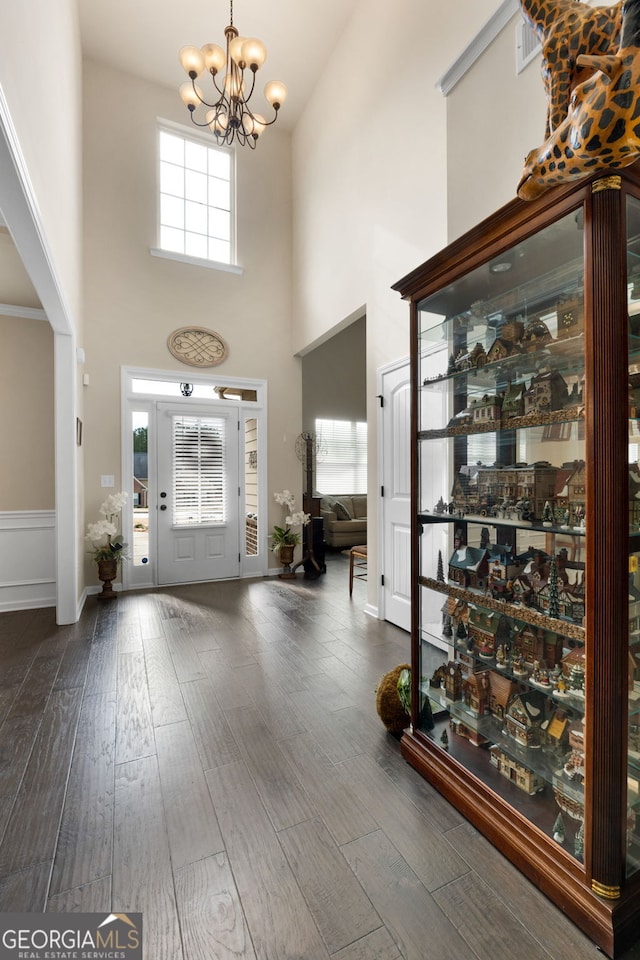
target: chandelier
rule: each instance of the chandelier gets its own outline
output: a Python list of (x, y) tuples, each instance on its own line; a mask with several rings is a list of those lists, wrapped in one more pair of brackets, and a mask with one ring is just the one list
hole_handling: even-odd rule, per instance
[[(258, 139), (266, 127), (275, 123), (280, 108), (286, 97), (287, 87), (279, 81), (269, 81), (264, 88), (265, 97), (275, 111), (274, 117), (269, 121), (250, 107), (249, 102), (254, 92), (257, 71), (264, 63), (268, 52), (259, 39), (241, 37), (233, 23), (233, 0), (230, 0), (230, 24), (225, 28), (226, 52), (218, 44), (208, 43), (200, 49), (194, 46), (184, 46), (179, 53), (180, 62), (190, 79), (182, 83), (179, 89), (180, 95), (190, 113), (192, 122), (198, 127), (209, 127), (219, 144), (231, 145), (235, 141), (254, 150)], [(210, 103), (196, 80), (206, 72), (210, 74), (213, 86)], [(207, 109), (202, 121), (196, 118), (196, 109), (201, 106)], [(223, 80), (218, 79), (224, 70)]]

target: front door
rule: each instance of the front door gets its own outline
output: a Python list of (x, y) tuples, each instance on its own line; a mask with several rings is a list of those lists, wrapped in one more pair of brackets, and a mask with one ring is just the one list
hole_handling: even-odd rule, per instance
[(230, 406), (190, 405), (157, 402), (158, 443), (158, 500), (157, 507), (158, 581), (160, 585), (237, 577), (240, 571), (239, 480), (239, 411)]

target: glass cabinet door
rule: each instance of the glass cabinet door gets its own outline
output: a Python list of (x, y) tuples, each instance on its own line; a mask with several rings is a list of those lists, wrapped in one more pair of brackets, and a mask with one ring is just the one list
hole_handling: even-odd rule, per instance
[(424, 733), (579, 861), (584, 852), (585, 629), (584, 237), (581, 207), (418, 303), (418, 471), (420, 703), (419, 726)]

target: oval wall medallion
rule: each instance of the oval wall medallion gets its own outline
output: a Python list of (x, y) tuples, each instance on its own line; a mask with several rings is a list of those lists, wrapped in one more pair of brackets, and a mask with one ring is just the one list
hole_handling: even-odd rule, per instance
[(226, 344), (219, 334), (201, 327), (184, 327), (172, 332), (167, 341), (167, 345), (170, 352), (174, 357), (184, 363), (197, 367), (208, 367), (220, 364), (227, 357), (227, 348)]

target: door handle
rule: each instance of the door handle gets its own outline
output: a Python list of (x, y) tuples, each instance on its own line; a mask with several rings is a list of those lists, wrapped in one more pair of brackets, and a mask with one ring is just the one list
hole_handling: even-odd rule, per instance
[(166, 511), (167, 510), (167, 506), (166, 504), (162, 504), (160, 507), (161, 512), (162, 511)]

